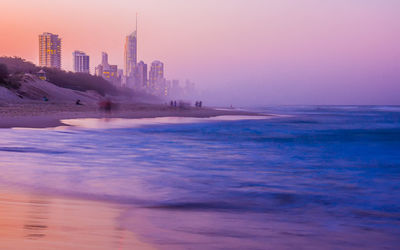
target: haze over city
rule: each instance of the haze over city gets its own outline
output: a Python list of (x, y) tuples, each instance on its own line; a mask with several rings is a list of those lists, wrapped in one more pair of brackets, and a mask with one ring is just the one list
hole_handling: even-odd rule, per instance
[(135, 13), (139, 14), (138, 45), (138, 59), (149, 63), (158, 60), (164, 61), (166, 77), (170, 79), (193, 80), (207, 102), (217, 105), (306, 104), (399, 104), (400, 80), (400, 22), (398, 14), (400, 2), (392, 0), (381, 1), (377, 0), (324, 1), (310, 0), (290, 1), (254, 0), (250, 1), (226, 0), (217, 1), (219, 8), (215, 8), (215, 1), (121, 1), (112, 2), (99, 0), (78, 1), (74, 0), (67, 1), (25, 0), (17, 1), (3, 0), (0, 21), (0, 55), (21, 57), (38, 64), (38, 34), (49, 32), (58, 34), (62, 39), (62, 67), (66, 70), (72, 70), (72, 51), (79, 50), (87, 52), (91, 58), (91, 73), (101, 61), (101, 51), (108, 51), (110, 63), (123, 67), (124, 38), (135, 29)]

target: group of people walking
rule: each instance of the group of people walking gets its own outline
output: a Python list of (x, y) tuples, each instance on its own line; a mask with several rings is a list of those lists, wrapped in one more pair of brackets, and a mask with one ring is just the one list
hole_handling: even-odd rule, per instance
[(196, 101), (195, 104), (195, 106), (201, 108), (202, 106), (202, 101)]
[[(181, 101), (179, 102), (178, 102), (175, 100), (171, 100), (170, 103), (170, 107), (190, 107), (190, 103), (186, 103)], [(202, 106), (202, 101), (196, 101), (195, 103), (195, 107), (201, 108)]]

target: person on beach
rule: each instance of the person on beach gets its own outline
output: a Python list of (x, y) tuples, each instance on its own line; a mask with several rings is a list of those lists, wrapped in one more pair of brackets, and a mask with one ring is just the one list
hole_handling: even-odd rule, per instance
[(104, 112), (110, 113), (113, 105), (111, 101), (112, 100), (107, 99), (99, 103), (100, 109), (106, 111)]

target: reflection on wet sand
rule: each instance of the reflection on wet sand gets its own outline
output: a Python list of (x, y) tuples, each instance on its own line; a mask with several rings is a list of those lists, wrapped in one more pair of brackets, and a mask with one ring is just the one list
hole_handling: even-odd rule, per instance
[(50, 205), (48, 201), (38, 198), (40, 199), (32, 199), (28, 201), (27, 206), (27, 212), (26, 221), (23, 226), (24, 230), (24, 237), (31, 239), (37, 239), (46, 236), (46, 232), (48, 228), (47, 224), (49, 212)]
[(4, 194), (0, 193), (0, 249), (103, 249), (152, 249), (150, 245), (140, 242), (133, 233), (125, 230), (119, 225), (117, 221), (122, 209), (111, 205), (99, 202), (66, 199), (43, 196), (20, 194), (16, 195)]

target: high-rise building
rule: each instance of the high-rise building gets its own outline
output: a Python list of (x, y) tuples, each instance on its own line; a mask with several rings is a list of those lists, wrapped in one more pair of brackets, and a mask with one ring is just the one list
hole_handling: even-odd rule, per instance
[(153, 89), (157, 89), (164, 81), (164, 65), (162, 62), (158, 61), (153, 61), (151, 65), (151, 68), (149, 74), (149, 87)]
[(81, 51), (74, 51), (73, 54), (73, 67), (75, 72), (88, 73), (90, 73), (90, 59), (88, 55)]
[(40, 35), (39, 36), (39, 63), (40, 67), (48, 67), (61, 69), (61, 40), (58, 35), (57, 35), (50, 33), (44, 33)]
[(121, 80), (118, 73), (118, 69), (117, 65), (110, 65), (108, 62), (108, 54), (104, 52), (102, 52), (102, 63), (95, 68), (95, 74), (98, 76), (102, 77), (112, 83), (117, 86), (120, 86)]
[(108, 61), (108, 54), (106, 52), (102, 52), (102, 63), (100, 63), (104, 66), (109, 66)]
[(148, 80), (147, 74), (148, 76), (147, 64), (146, 64), (142, 61), (141, 61), (137, 64), (136, 77), (136, 82), (138, 87), (141, 88), (147, 87), (147, 78)]
[(171, 96), (172, 81), (170, 80), (166, 80), (164, 86), (164, 88), (162, 94), (165, 96)]
[(128, 79), (130, 76), (130, 78), (134, 77), (135, 72), (137, 63), (137, 15), (136, 17), (136, 30), (126, 37), (125, 44), (124, 52), (125, 66), (125, 75)]

